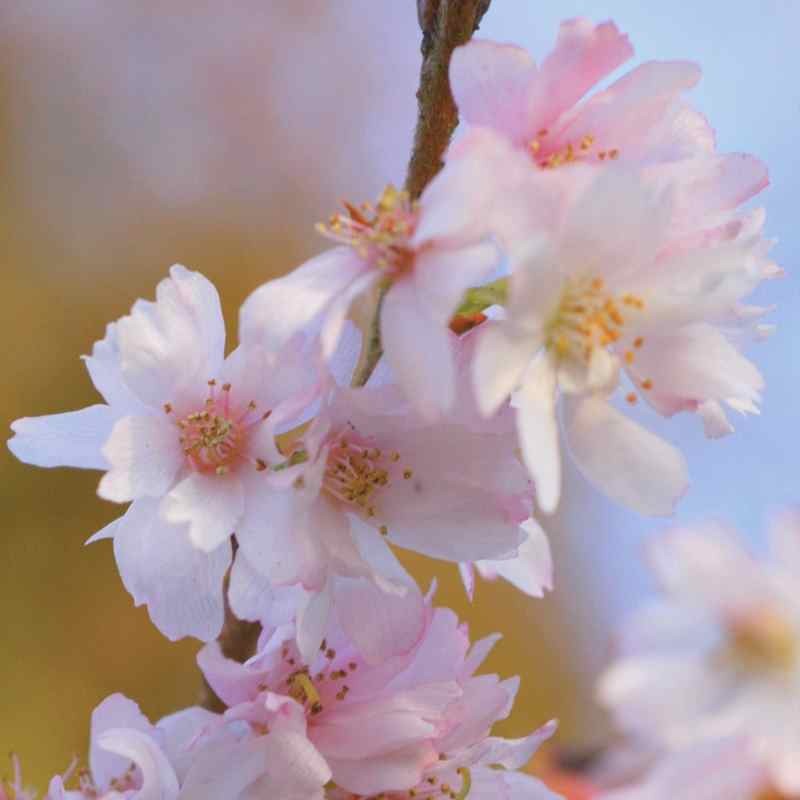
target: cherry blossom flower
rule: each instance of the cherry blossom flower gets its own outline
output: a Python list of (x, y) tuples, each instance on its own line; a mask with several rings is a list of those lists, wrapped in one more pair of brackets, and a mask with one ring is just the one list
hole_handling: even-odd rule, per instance
[(677, 530), (657, 541), (651, 550), (653, 567), (663, 587), (664, 598), (634, 615), (623, 631), (620, 656), (600, 681), (599, 694), (624, 729), (673, 749), (693, 748), (698, 742), (725, 737), (745, 737), (777, 789), (791, 796), (800, 792), (800, 736), (797, 722), (800, 691), (800, 604), (797, 587), (800, 573), (800, 523), (796, 514), (786, 514), (777, 520), (771, 532), (770, 560), (760, 564), (746, 551), (731, 532), (719, 525)]
[(489, 239), (482, 215), (474, 213), (473, 205), (462, 193), (461, 177), (443, 170), (416, 203), (404, 192), (388, 186), (376, 204), (346, 205), (347, 212), (333, 217), (320, 230), (340, 245), (311, 259), (284, 277), (266, 283), (249, 297), (242, 309), (242, 336), (245, 343), (251, 335), (279, 347), (299, 331), (318, 326), (324, 354), (329, 359), (334, 352), (348, 314), (361, 321), (370, 319), (381, 292), (386, 292), (381, 302), (380, 329), (383, 351), (397, 382), (420, 413), (430, 420), (451, 409), (455, 401), (454, 368), (447, 325), (467, 289), (487, 278), (499, 263), (499, 251)]
[(543, 511), (553, 511), (560, 497), (560, 462), (557, 407), (562, 400), (565, 433), (573, 456), (585, 475), (613, 499), (643, 514), (668, 515), (688, 485), (684, 459), (677, 450), (629, 418), (608, 401), (614, 391), (622, 387), (626, 403), (633, 406), (641, 399), (665, 417), (684, 410), (698, 412), (710, 437), (732, 431), (722, 404), (743, 413), (757, 413), (763, 381), (756, 367), (742, 356), (736, 346), (764, 310), (741, 305), (740, 299), (777, 270), (766, 258), (766, 245), (760, 235), (763, 216), (753, 214), (740, 224), (733, 238), (721, 238), (690, 249), (674, 248), (672, 221), (676, 210), (670, 196), (622, 168), (590, 174), (575, 166), (582, 188), (567, 204), (554, 184), (530, 184), (541, 205), (559, 208), (557, 227), (529, 240), (513, 257), (504, 321), (482, 325), (475, 363), (475, 388), (483, 411), (490, 414), (513, 392), (521, 446)]
[[(427, 608), (424, 633), (413, 650), (378, 663), (368, 661), (335, 619), (329, 623), (324, 640), (312, 658), (306, 661), (297, 647), (292, 623), (262, 631), (258, 654), (245, 665), (223, 658), (218, 643), (207, 644), (197, 659), (210, 685), (229, 707), (225, 719), (246, 720), (257, 729), (281, 695), (289, 695), (308, 721), (308, 738), (326, 759), (338, 789), (328, 797), (370, 797), (384, 792), (386, 797), (432, 797), (450, 791), (464, 798), (472, 785), (476, 797), (504, 797), (512, 786), (540, 786), (534, 779), (488, 769), (489, 763), (513, 770), (527, 762), (540, 742), (552, 733), (552, 724), (522, 740), (510, 741), (487, 737), (493, 723), (509, 714), (519, 681), (501, 681), (495, 676), (473, 676), (499, 636), (491, 636), (470, 647), (467, 631), (450, 610)], [(552, 797), (549, 793), (530, 792), (519, 797)]]
[(275, 429), (314, 395), (312, 360), (302, 356), (299, 342), (289, 342), (279, 354), (251, 344), (224, 357), (225, 331), (217, 291), (203, 276), (176, 265), (158, 286), (156, 302), (137, 301), (129, 315), (112, 324), (86, 361), (90, 377), (106, 402), (64, 414), (16, 420), (9, 446), (19, 459), (40, 466), (73, 466), (106, 471), (97, 490), (102, 498), (121, 503), (133, 501), (126, 514), (90, 539), (113, 538), (116, 558), (124, 583), (138, 604), (145, 602), (156, 625), (170, 638), (193, 635), (206, 640), (216, 635), (223, 621), (222, 580), (231, 558), (230, 535), (241, 525), (251, 525), (262, 476), (270, 461), (280, 457), (274, 443)]
[(101, 703), (92, 715), (90, 769), (78, 771), (78, 789), (68, 790), (64, 788), (71, 776), (55, 776), (51, 782), (46, 800), (217, 800), (246, 800), (266, 796), (284, 800), (323, 800), (323, 785), (330, 779), (330, 771), (305, 736), (305, 721), (285, 704), (276, 706), (270, 718), (270, 733), (254, 739), (244, 729), (226, 725), (224, 718), (198, 707), (189, 708), (166, 717), (154, 726), (140, 713), (137, 705), (121, 695), (113, 695)]
[(683, 61), (650, 61), (635, 68), (604, 90), (580, 102), (595, 85), (633, 55), (633, 47), (612, 21), (598, 25), (581, 18), (562, 22), (555, 49), (538, 67), (528, 52), (518, 46), (475, 39), (454, 51), (450, 67), (450, 81), (460, 116), (468, 125), (493, 130), (520, 151), (533, 168), (549, 170), (576, 163), (599, 165), (622, 160), (639, 164), (673, 160), (714, 149), (714, 136), (704, 118), (680, 100), (681, 93), (693, 87), (701, 77), (698, 65)]

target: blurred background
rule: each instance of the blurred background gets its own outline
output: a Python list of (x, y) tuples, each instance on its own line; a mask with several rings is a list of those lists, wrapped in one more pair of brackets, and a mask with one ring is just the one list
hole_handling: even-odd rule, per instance
[[(402, 182), (415, 118), (419, 46), (415, 2), (234, 0), (224, 5), (210, 0), (0, 0), (0, 220), (2, 375), (0, 417), (4, 426), (17, 417), (62, 411), (96, 401), (79, 357), (139, 296), (152, 297), (155, 284), (175, 261), (202, 271), (219, 286), (234, 339), (237, 307), (252, 289), (326, 247), (312, 229), (343, 199), (371, 199), (387, 181)], [(720, 149), (754, 152), (770, 164), (773, 185), (759, 199), (769, 207), (768, 230), (779, 239), (774, 253), (791, 277), (760, 290), (758, 302), (777, 305), (778, 335), (753, 354), (769, 384), (762, 417), (742, 420), (734, 437), (707, 444), (695, 419), (663, 423), (644, 412), (650, 426), (680, 440), (689, 457), (694, 484), (677, 517), (681, 523), (717, 515), (737, 523), (759, 547), (762, 522), (775, 507), (800, 501), (797, 402), (800, 330), (797, 133), (800, 128), (800, 53), (795, 42), (800, 19), (799, 0), (660, 3), (653, 0), (494, 0), (480, 35), (522, 43), (540, 57), (550, 48), (562, 17), (613, 18), (631, 37), (639, 59), (689, 58), (701, 62), (705, 76), (693, 99), (717, 127)], [(28, 468), (0, 453), (2, 526), (0, 542), (0, 621), (4, 656), (0, 661), (0, 752), (19, 752), (28, 778), (40, 786), (86, 748), (90, 710), (113, 690), (134, 697), (153, 718), (195, 701), (199, 690), (194, 641), (171, 645), (157, 633), (121, 587), (107, 542), (84, 549), (85, 538), (121, 512), (93, 495), (98, 474)], [(592, 705), (592, 680), (608, 657), (614, 622), (653, 591), (640, 556), (644, 540), (676, 521), (647, 521), (614, 507), (571, 473), (559, 517), (546, 521), (556, 557), (556, 590), (543, 601), (528, 601), (506, 586), (481, 584), (474, 605), (468, 608), (451, 567), (410, 562), (420, 579), (443, 577), (442, 600), (470, 619), (475, 636), (497, 629), (507, 634), (488, 666), (524, 677), (518, 707), (504, 732), (515, 736), (556, 715), (562, 722), (560, 742), (584, 746), (602, 743), (608, 734), (605, 719)]]

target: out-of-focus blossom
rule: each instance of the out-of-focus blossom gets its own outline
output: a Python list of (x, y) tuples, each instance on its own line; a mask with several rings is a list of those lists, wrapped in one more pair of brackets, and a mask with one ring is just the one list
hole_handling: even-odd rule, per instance
[(22, 773), (19, 759), (16, 755), (12, 754), (11, 758), (13, 771), (13, 777), (9, 780), (5, 778), (0, 779), (0, 800), (35, 800), (36, 794), (32, 790), (25, 787), (22, 780)]
[(274, 442), (274, 428), (301, 407), (313, 393), (312, 359), (300, 357), (299, 345), (288, 343), (280, 354), (250, 344), (224, 357), (225, 333), (218, 294), (203, 276), (176, 265), (158, 286), (156, 302), (137, 301), (130, 314), (109, 326), (105, 337), (85, 360), (92, 380), (106, 402), (70, 413), (17, 420), (9, 447), (21, 460), (44, 467), (67, 466), (106, 470), (98, 489), (99, 496), (117, 502), (134, 501), (124, 515), (90, 539), (113, 538), (116, 558), (124, 582), (138, 604), (145, 602), (156, 625), (172, 639), (190, 634), (207, 640), (217, 635), (223, 620), (222, 581), (231, 559), (230, 535), (241, 525), (256, 524), (252, 516), (263, 509), (257, 502), (268, 464), (280, 458)]
[(319, 326), (323, 352), (327, 358), (333, 354), (348, 315), (362, 321), (369, 320), (382, 291), (380, 329), (383, 351), (398, 384), (421, 414), (430, 420), (451, 409), (456, 400), (455, 371), (447, 326), (468, 288), (487, 279), (499, 264), (499, 251), (489, 239), (483, 212), (464, 194), (460, 175), (444, 170), (428, 187), (418, 202), (412, 202), (405, 192), (388, 187), (375, 205), (346, 206), (347, 213), (334, 216), (321, 230), (340, 244), (303, 264), (288, 275), (264, 284), (246, 300), (242, 313), (244, 343), (250, 336), (265, 337), (274, 346), (280, 346), (300, 331)]
[(258, 727), (279, 693), (291, 696), (308, 721), (308, 738), (329, 763), (337, 789), (330, 797), (412, 796), (457, 796), (511, 797), (511, 787), (518, 787), (514, 797), (551, 798), (533, 778), (488, 768), (491, 763), (515, 770), (529, 760), (541, 740), (552, 734), (552, 725), (521, 740), (511, 741), (489, 737), (490, 726), (510, 713), (519, 680), (500, 681), (495, 675), (473, 675), (499, 637), (490, 637), (470, 646), (467, 630), (448, 609), (427, 609), (423, 635), (411, 652), (371, 664), (335, 620), (328, 626), (324, 641), (311, 660), (305, 660), (296, 646), (292, 623), (262, 632), (258, 653), (246, 666), (223, 658), (216, 642), (206, 646), (197, 659), (210, 685), (228, 706), (227, 720), (245, 720)]
[(533, 478), (540, 507), (551, 512), (559, 500), (561, 473), (557, 407), (563, 406), (564, 430), (573, 456), (587, 477), (615, 500), (646, 515), (668, 515), (688, 485), (685, 462), (677, 450), (636, 423), (608, 401), (619, 388), (630, 406), (642, 399), (663, 416), (692, 410), (702, 417), (708, 436), (718, 436), (731, 431), (722, 404), (744, 413), (757, 413), (763, 381), (756, 367), (740, 354), (737, 343), (763, 309), (741, 306), (741, 299), (777, 269), (767, 258), (759, 214), (738, 226), (735, 235), (686, 250), (674, 248), (675, 198), (622, 168), (595, 173), (575, 166), (575, 190), (566, 201), (560, 187), (550, 182), (532, 181), (528, 187), (540, 208), (551, 209), (556, 222), (517, 250), (512, 260), (505, 319), (481, 326), (475, 368), (475, 387), (483, 411), (490, 414), (513, 392), (523, 456)]
[(780, 800), (780, 795), (772, 795), (768, 789), (763, 767), (754, 756), (749, 742), (742, 738), (727, 738), (698, 744), (690, 749), (664, 755), (642, 780), (633, 785), (597, 794), (597, 800), (675, 800), (680, 797), (695, 800)]
[(800, 689), (800, 523), (796, 514), (786, 514), (777, 520), (771, 532), (771, 557), (763, 563), (754, 559), (728, 530), (718, 525), (674, 531), (656, 542), (651, 551), (653, 566), (664, 590), (664, 599), (635, 614), (621, 634), (621, 654), (599, 683), (599, 695), (624, 730), (673, 749), (688, 749), (702, 741), (726, 737), (744, 737), (777, 788), (791, 796), (800, 792), (800, 728), (798, 724)]

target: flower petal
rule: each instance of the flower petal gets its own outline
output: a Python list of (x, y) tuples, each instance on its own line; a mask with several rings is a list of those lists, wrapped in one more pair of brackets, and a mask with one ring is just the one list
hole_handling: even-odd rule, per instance
[(214, 639), (221, 629), (224, 617), (222, 584), (231, 559), (231, 545), (226, 542), (211, 553), (202, 553), (191, 544), (186, 527), (171, 525), (159, 517), (157, 501), (150, 499), (136, 500), (119, 521), (114, 533), (114, 551), (121, 578), (137, 605), (146, 604), (152, 620), (162, 633), (172, 640), (193, 636), (204, 641)]
[(156, 302), (137, 301), (129, 315), (118, 321), (117, 328), (122, 374), (128, 387), (144, 403), (159, 410), (164, 403), (178, 401), (187, 389), (216, 375), (223, 360), (225, 340), (224, 324), (218, 295), (213, 285), (200, 274), (176, 265), (171, 268), (169, 277), (157, 285)]
[(396, 281), (385, 296), (381, 317), (382, 338), (386, 359), (393, 373), (409, 400), (426, 419), (434, 419), (451, 408), (454, 400), (455, 370), (453, 355), (451, 351), (450, 332), (446, 325), (434, 319), (427, 313), (412, 281), (406, 278)]
[(128, 416), (117, 421), (102, 449), (103, 454), (110, 465), (109, 471), (101, 478), (98, 493), (102, 498), (117, 502), (124, 502), (146, 496), (160, 496), (169, 490), (184, 460), (176, 428), (169, 420), (150, 416)]
[(469, 43), (454, 50), (451, 59), (449, 71), (451, 89), (461, 118), (470, 124), (495, 128), (516, 142), (522, 142), (531, 132), (531, 114), (530, 101), (531, 87), (537, 76), (537, 67), (531, 55), (521, 47), (477, 39), (473, 39)]
[(304, 329), (326, 310), (332, 301), (349, 288), (366, 270), (366, 266), (350, 247), (337, 247), (326, 251), (306, 262), (285, 276), (268, 282), (257, 289), (247, 298), (240, 311), (240, 338), (243, 344), (254, 343), (273, 348), (282, 346), (293, 336)]
[(153, 738), (137, 730), (116, 728), (105, 731), (98, 740), (99, 746), (137, 765), (142, 774), (142, 785), (136, 795), (138, 800), (176, 800), (179, 793), (178, 779), (167, 758)]
[(542, 357), (532, 365), (521, 387), (512, 397), (512, 404), (517, 410), (517, 424), (523, 459), (534, 482), (538, 504), (545, 513), (552, 513), (557, 508), (561, 490), (561, 464), (558, 429), (555, 404), (556, 398), (556, 372), (547, 357)]
[(192, 473), (173, 488), (164, 498), (160, 507), (160, 513), (166, 521), (178, 525), (182, 523), (189, 523), (189, 536), (195, 547), (210, 553), (233, 534), (244, 511), (244, 492), (241, 481), (234, 475), (211, 475)]
[(102, 452), (103, 445), (108, 439), (119, 414), (107, 405), (94, 405), (77, 411), (45, 416), (21, 418), (12, 423), (11, 428), (15, 435), (8, 442), (8, 447), (15, 456), (23, 462), (42, 467), (68, 466), (89, 469), (108, 469), (108, 463)]
[(570, 448), (577, 463), (585, 475), (613, 500), (647, 516), (669, 516), (688, 487), (688, 480), (686, 463), (680, 451), (625, 416), (600, 397), (587, 397), (570, 404), (569, 418), (566, 429)]

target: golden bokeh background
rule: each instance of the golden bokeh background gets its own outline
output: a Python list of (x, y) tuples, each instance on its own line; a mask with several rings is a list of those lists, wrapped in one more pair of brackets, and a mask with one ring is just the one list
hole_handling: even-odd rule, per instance
[[(219, 288), (233, 341), (238, 304), (261, 282), (285, 272), (325, 246), (312, 230), (343, 195), (358, 200), (374, 196), (386, 180), (402, 181), (414, 119), (419, 40), (413, 6), (381, 15), (367, 1), (334, 11), (322, 0), (283, 4), (236, 2), (221, 19), (220, 6), (207, 2), (140, 3), (82, 0), (65, 10), (59, 0), (38, 0), (0, 9), (0, 232), (2, 268), (2, 422), (89, 405), (97, 399), (79, 359), (103, 333), (105, 324), (127, 312), (136, 297), (150, 297), (171, 263), (180, 262), (205, 273)], [(118, 690), (137, 700), (153, 719), (196, 700), (201, 682), (194, 664), (197, 642), (168, 643), (150, 624), (145, 610), (134, 608), (118, 577), (108, 542), (83, 547), (88, 536), (122, 512), (94, 495), (98, 473), (25, 467), (3, 449), (0, 461), (3, 520), (0, 550), (0, 615), (3, 655), (0, 665), (0, 752), (19, 753), (27, 780), (41, 788), (77, 754), (85, 758), (90, 710), (107, 695)], [(488, 664), (491, 669), (524, 677), (518, 708), (504, 730), (517, 735), (557, 715), (562, 721), (561, 741), (591, 741), (599, 729), (586, 705), (586, 680), (566, 642), (585, 621), (567, 590), (533, 602), (504, 585), (480, 584), (475, 605), (468, 607), (452, 566), (409, 560), (420, 581), (441, 578), (440, 599), (470, 620), (475, 637), (497, 629), (507, 635)], [(554, 538), (569, 541), (569, 526), (555, 522), (548, 527)]]

